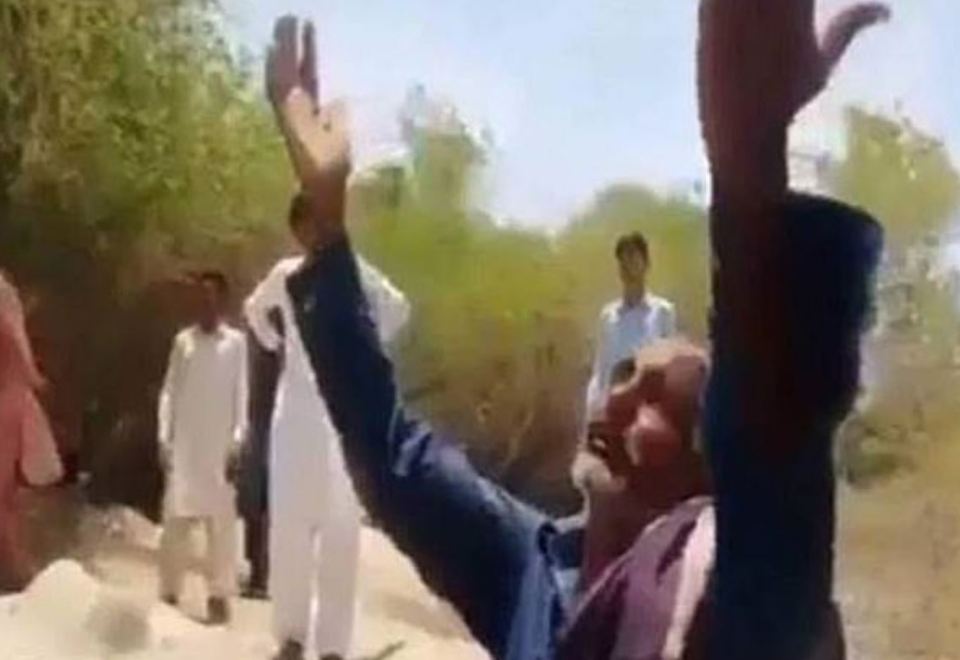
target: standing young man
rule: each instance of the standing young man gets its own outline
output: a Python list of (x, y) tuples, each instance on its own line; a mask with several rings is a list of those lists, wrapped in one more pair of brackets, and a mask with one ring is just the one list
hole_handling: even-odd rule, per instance
[[(649, 292), (647, 281), (651, 260), (648, 242), (639, 231), (622, 235), (615, 244), (614, 252), (622, 286), (621, 296), (607, 304), (601, 311), (596, 337), (597, 344), (592, 374), (586, 391), (585, 420), (586, 433), (590, 433), (591, 424), (602, 420), (606, 401), (611, 389), (620, 381), (629, 379), (634, 358), (638, 350), (659, 340), (672, 337), (676, 332), (676, 315), (674, 307), (670, 302)], [(588, 506), (604, 506), (600, 501), (607, 495), (618, 495), (624, 485), (613, 478), (605, 466), (588, 448), (588, 438), (584, 438), (572, 465), (571, 476), (574, 483), (588, 500)], [(615, 516), (626, 512), (616, 505), (611, 512)], [(591, 483), (604, 482), (608, 487), (593, 488)]]
[[(353, 631), (361, 531), (361, 508), (346, 467), (337, 433), (321, 397), (295, 319), (295, 314), (287, 288), (287, 278), (302, 266), (309, 257), (299, 256), (280, 260), (245, 302), (246, 319), (262, 348), (283, 353), (284, 359), (277, 391), (269, 445), (270, 592), (274, 609), (274, 632), (281, 647), (280, 658), (294, 659), (311, 650), (323, 658), (345, 658), (349, 650)], [(382, 340), (390, 341), (407, 322), (410, 307), (404, 295), (370, 265), (361, 261), (363, 286)], [(303, 197), (295, 197), (289, 213), (290, 228), (305, 255), (312, 255), (319, 240)], [(282, 334), (269, 317), (277, 309), (281, 318)]]
[(605, 306), (601, 312), (596, 340), (597, 346), (592, 374), (586, 394), (586, 417), (590, 422), (601, 412), (609, 391), (615, 367), (624, 360), (631, 360), (638, 349), (655, 341), (673, 336), (676, 331), (676, 315), (674, 307), (670, 302), (649, 292), (647, 281), (651, 260), (648, 242), (640, 232), (633, 232), (618, 238), (614, 251), (622, 287), (622, 295)]
[(235, 589), (236, 527), (234, 497), (228, 474), (240, 443), (244, 437), (247, 405), (246, 350), (243, 334), (224, 321), (230, 289), (225, 276), (218, 271), (206, 271), (196, 276), (196, 321), (177, 335), (174, 341), (159, 402), (159, 450), (167, 478), (164, 505), (164, 526), (161, 540), (160, 577), (161, 598), (172, 605), (178, 603), (189, 558), (191, 531), (195, 524), (202, 524), (207, 536), (205, 566), (208, 583), (208, 617), (211, 624), (224, 624), (230, 619), (229, 598)]

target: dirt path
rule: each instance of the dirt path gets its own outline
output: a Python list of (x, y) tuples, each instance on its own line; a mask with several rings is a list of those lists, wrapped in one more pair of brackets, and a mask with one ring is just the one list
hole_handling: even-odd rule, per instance
[(850, 660), (960, 660), (960, 485), (960, 449), (941, 448), (920, 463), (918, 471), (877, 488), (862, 492), (842, 491), (840, 501), (840, 526), (837, 573), (838, 583), (837, 592), (844, 611)]
[[(487, 657), (470, 641), (470, 637), (452, 611), (428, 592), (409, 563), (381, 533), (364, 528), (362, 545), (360, 589), (354, 655), (363, 658), (389, 658), (393, 660), (440, 658), (452, 660), (482, 660)], [(140, 522), (139, 543), (131, 544), (126, 540), (102, 549), (94, 563), (95, 569), (107, 582), (151, 596), (156, 592), (155, 530)], [(235, 618), (230, 627), (234, 634), (245, 638), (247, 645), (259, 649), (266, 658), (273, 646), (270, 630), (270, 609), (267, 603), (240, 600)], [(203, 595), (201, 582), (195, 578), (189, 585), (183, 608), (190, 616), (199, 620), (203, 614)]]
[[(152, 649), (122, 657), (132, 660), (200, 659), (265, 660), (276, 650), (270, 631), (269, 603), (243, 600), (236, 604), (233, 621), (225, 631), (202, 626), (204, 595), (201, 579), (190, 577), (180, 612), (157, 603), (156, 552), (159, 530), (143, 518), (127, 510), (118, 509), (107, 513), (88, 514), (83, 526), (84, 547), (77, 550), (87, 572), (122, 595), (134, 611), (145, 611), (155, 631)], [(484, 660), (488, 657), (476, 646), (451, 610), (428, 592), (409, 563), (384, 536), (374, 530), (364, 529), (357, 625), (353, 657), (365, 659), (416, 660), (439, 658), (451, 660)], [(50, 660), (71, 657), (89, 659), (114, 656), (88, 650), (76, 640), (91, 633), (74, 630), (94, 587), (58, 566), (59, 573), (49, 586), (25, 598), (19, 612), (13, 599), (0, 600), (0, 658), (7, 660)], [(59, 591), (77, 603), (61, 607)], [(77, 655), (64, 655), (76, 649)]]
[[(844, 612), (850, 660), (960, 660), (960, 477), (960, 447), (940, 450), (919, 464), (918, 471), (862, 493), (841, 488), (837, 576), (837, 595)], [(86, 517), (76, 554), (93, 574), (148, 608), (156, 608), (156, 627), (184, 632), (183, 640), (166, 642), (168, 654), (124, 656), (136, 660), (231, 657), (240, 660), (264, 660), (274, 647), (269, 628), (270, 611), (267, 603), (242, 601), (227, 632), (216, 633), (156, 604), (156, 556), (157, 528), (131, 512), (118, 510)], [(364, 530), (355, 657), (400, 660), (482, 660), (487, 657), (474, 643), (449, 608), (430, 595), (407, 561), (378, 531)], [(49, 635), (47, 619), (67, 618), (73, 604), (61, 605), (56, 594), (40, 604), (35, 629), (14, 620), (0, 605), (0, 658), (18, 660), (50, 660), (73, 656), (43, 651)], [(199, 579), (192, 579), (182, 611), (198, 621), (203, 613), (203, 594)], [(49, 517), (47, 528), (56, 530), (62, 521)]]

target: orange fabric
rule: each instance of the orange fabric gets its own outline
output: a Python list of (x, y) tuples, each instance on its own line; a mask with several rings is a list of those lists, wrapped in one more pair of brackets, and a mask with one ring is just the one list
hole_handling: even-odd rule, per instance
[(62, 473), (62, 468), (48, 420), (36, 397), (35, 389), (41, 385), (42, 378), (36, 365), (26, 332), (23, 309), (16, 290), (0, 272), (0, 581), (5, 577), (7, 582), (21, 582), (29, 575), (29, 558), (25, 550), (21, 536), (16, 492), (20, 476), (28, 476), (30, 481), (39, 485), (45, 485), (56, 481)]

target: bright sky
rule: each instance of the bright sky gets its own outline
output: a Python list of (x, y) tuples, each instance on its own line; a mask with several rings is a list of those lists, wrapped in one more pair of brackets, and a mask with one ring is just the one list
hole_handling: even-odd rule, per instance
[[(430, 94), (452, 101), (471, 125), (492, 131), (495, 147), (486, 206), (500, 216), (542, 226), (556, 225), (584, 206), (599, 189), (612, 182), (641, 181), (663, 188), (684, 188), (704, 177), (694, 92), (695, 0), (226, 0), (231, 25), (242, 42), (261, 53), (276, 15), (291, 12), (316, 20), (327, 93), (346, 97), (356, 108), (361, 145), (366, 152), (395, 145), (394, 116), (407, 88), (421, 82)], [(895, 20), (863, 37), (846, 59), (829, 94), (800, 123), (795, 144), (810, 148), (834, 147), (840, 143), (840, 110), (850, 101), (891, 113), (897, 104), (923, 128), (945, 139), (956, 156), (960, 156), (960, 69), (950, 52), (960, 41), (960, 3), (955, 0), (890, 0)], [(824, 14), (844, 4), (838, 0), (823, 0)]]

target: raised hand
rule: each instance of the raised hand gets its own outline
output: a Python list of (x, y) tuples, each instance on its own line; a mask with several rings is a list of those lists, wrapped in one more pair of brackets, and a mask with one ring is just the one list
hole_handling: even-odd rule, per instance
[(285, 138), (291, 162), (302, 189), (315, 206), (315, 217), (328, 230), (342, 230), (346, 183), (351, 167), (346, 111), (341, 103), (322, 104), (317, 70), (314, 26), (308, 21), (301, 30), (296, 17), (286, 16), (276, 21), (273, 42), (268, 51), (266, 67), (266, 81), (267, 93), (275, 111), (279, 127)]
[(829, 25), (821, 40), (817, 37), (815, 25), (815, 0), (701, 0), (698, 55), (699, 100), (702, 128), (713, 172), (747, 144), (747, 148), (768, 148), (762, 141), (782, 141), (787, 128), (797, 113), (824, 89), (832, 72), (850, 44), (862, 30), (889, 17), (886, 5), (874, 2), (859, 3), (840, 13)]
[(783, 263), (790, 247), (785, 240), (783, 211), (788, 192), (788, 127), (798, 112), (823, 90), (844, 53), (862, 30), (889, 17), (889, 11), (882, 3), (858, 3), (837, 15), (819, 39), (815, 27), (815, 0), (701, 0), (698, 53), (698, 85), (700, 118), (712, 176), (711, 236), (714, 252), (714, 308), (733, 360), (738, 364), (744, 404), (743, 416), (758, 430), (756, 437), (784, 438), (786, 426), (796, 437), (805, 413), (797, 408), (796, 383), (789, 377), (793, 350)]

